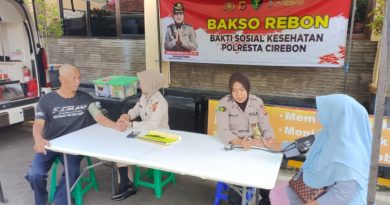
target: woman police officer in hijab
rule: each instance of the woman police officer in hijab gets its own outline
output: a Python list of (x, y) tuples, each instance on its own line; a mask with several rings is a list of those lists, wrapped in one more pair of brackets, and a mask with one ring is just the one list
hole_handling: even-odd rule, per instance
[[(250, 82), (248, 77), (244, 74), (240, 72), (236, 72), (230, 77), (229, 84), (230, 94), (226, 96), (219, 101), (219, 106), (217, 109), (217, 135), (224, 143), (228, 144), (242, 146), (245, 150), (250, 149), (251, 146), (258, 146), (262, 137), (264, 141), (270, 142), (274, 142), (274, 132), (269, 123), (269, 119), (265, 110), (263, 102), (261, 99), (254, 95), (249, 94), (250, 88)], [(241, 198), (233, 189), (229, 189), (229, 204), (241, 204)], [(269, 195), (269, 190), (260, 189), (260, 194), (262, 198), (259, 205), (266, 205), (270, 204)]]
[[(150, 70), (146, 70), (141, 72), (137, 73), (140, 83), (140, 87), (142, 92), (142, 96), (133, 108), (128, 111), (128, 114), (121, 115), (118, 121), (127, 123), (127, 127), (131, 127), (139, 129), (169, 129), (168, 120), (168, 103), (158, 89), (164, 88), (164, 76), (158, 72)], [(118, 164), (119, 176), (120, 180), (119, 187), (119, 192), (112, 196), (112, 199), (117, 201), (122, 200), (137, 192), (133, 184), (128, 175), (132, 178), (132, 171), (128, 169), (128, 165), (124, 164)], [(134, 121), (137, 117), (141, 117), (141, 121)]]

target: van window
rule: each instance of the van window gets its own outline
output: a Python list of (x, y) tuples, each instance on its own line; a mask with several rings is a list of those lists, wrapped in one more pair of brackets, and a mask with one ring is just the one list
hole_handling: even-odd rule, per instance
[[(1, 79), (3, 80), (18, 81), (21, 83), (27, 83), (31, 78), (32, 69), (34, 69), (31, 63), (32, 57), (30, 54), (31, 52), (31, 46), (29, 38), (29, 34), (26, 29), (24, 22), (12, 21), (7, 22), (0, 22), (0, 73), (4, 74)], [(30, 75), (28, 78), (21, 68), (24, 66), (30, 70)]]
[(9, 57), (9, 61), (18, 62), (29, 63), (29, 55), (30, 47), (29, 38), (23, 23), (15, 22), (1, 22), (0, 25), (1, 53), (4, 57), (5, 56)]

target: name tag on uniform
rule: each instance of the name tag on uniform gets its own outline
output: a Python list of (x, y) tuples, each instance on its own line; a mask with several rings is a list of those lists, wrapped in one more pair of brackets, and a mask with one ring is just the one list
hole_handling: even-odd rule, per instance
[(258, 114), (258, 112), (253, 112), (249, 113), (249, 116), (257, 116)]

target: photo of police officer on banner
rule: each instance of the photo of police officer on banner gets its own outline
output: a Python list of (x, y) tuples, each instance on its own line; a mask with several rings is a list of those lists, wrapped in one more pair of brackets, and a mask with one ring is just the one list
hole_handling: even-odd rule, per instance
[(196, 51), (198, 47), (197, 42), (196, 35), (194, 31), (192, 26), (184, 22), (184, 5), (180, 2), (178, 2), (173, 5), (173, 15), (174, 23), (170, 24), (167, 28), (165, 39), (164, 47), (166, 51)]

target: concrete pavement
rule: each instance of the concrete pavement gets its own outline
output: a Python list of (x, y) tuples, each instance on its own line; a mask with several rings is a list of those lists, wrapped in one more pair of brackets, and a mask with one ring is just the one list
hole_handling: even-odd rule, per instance
[[(140, 188), (137, 194), (125, 200), (117, 202), (110, 199), (111, 195), (110, 176), (110, 167), (100, 166), (95, 168), (99, 188), (99, 192), (91, 191), (84, 197), (84, 204), (87, 205), (91, 204), (96, 205), (120, 205), (124, 204), (145, 205), (203, 205), (212, 204), (214, 198), (215, 188), (215, 182), (210, 181), (190, 176), (176, 175), (177, 182), (176, 186), (169, 185), (164, 188), (162, 199), (156, 199), (152, 190), (145, 188)], [(27, 124), (5, 128), (0, 128), (0, 180), (4, 193), (9, 205), (25, 205), (34, 204), (33, 198), (33, 194), (28, 184), (23, 177), (25, 175), (34, 153), (32, 148), (33, 142), (31, 131), (31, 125)], [(380, 205), (390, 204), (390, 192), (377, 192), (377, 204)], [(282, 170), (279, 175), (278, 181), (288, 181), (295, 171)], [(83, 167), (87, 164), (83, 161)]]

